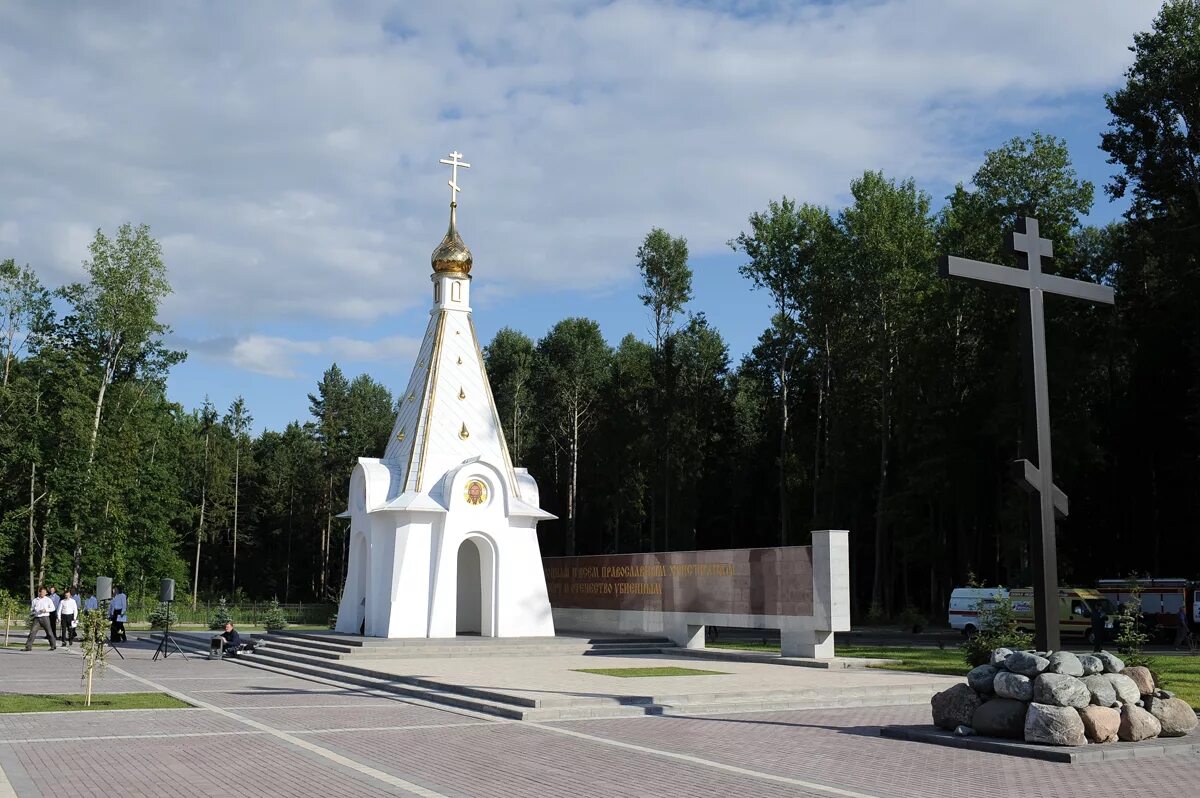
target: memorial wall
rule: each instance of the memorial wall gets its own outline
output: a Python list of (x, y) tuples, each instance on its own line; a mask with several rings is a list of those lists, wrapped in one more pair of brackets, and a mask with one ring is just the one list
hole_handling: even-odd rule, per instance
[(812, 546), (626, 554), (543, 558), (543, 566), (556, 632), (665, 636), (684, 648), (703, 648), (706, 625), (780, 630), (781, 649), (786, 656), (833, 657), (834, 651), (833, 632), (849, 630), (849, 558), (848, 533), (843, 530), (812, 531)]
[(654, 612), (717, 613), (737, 615), (802, 616), (812, 615), (812, 552), (810, 547), (779, 547), (773, 548), (672, 552), (546, 558), (542, 559), (552, 608)]

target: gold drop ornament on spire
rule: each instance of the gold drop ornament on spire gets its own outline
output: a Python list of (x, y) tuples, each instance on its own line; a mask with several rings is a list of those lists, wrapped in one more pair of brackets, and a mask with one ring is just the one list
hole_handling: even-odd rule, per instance
[(450, 153), (449, 159), (441, 159), (440, 163), (452, 166), (452, 177), (448, 183), (451, 190), (450, 219), (448, 230), (442, 241), (430, 256), (434, 273), (469, 274), (473, 264), (473, 256), (458, 233), (456, 225), (457, 193), (461, 190), (457, 182), (457, 171), (459, 167), (470, 168), (470, 164), (461, 161), (462, 154), (457, 151)]
[(457, 397), (461, 400), (465, 400), (466, 396), (465, 391), (464, 389), (460, 387), (460, 391)]
[(396, 440), (400, 442), (404, 441), (406, 437), (404, 429), (401, 429), (396, 436)]
[(460, 439), (466, 440), (471, 436), (464, 421), (461, 427), (459, 434)]

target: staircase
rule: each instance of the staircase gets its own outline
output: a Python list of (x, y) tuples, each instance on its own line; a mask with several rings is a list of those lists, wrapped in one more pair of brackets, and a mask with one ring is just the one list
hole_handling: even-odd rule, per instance
[[(674, 645), (664, 638), (537, 638), (515, 639), (475, 638), (395, 640), (309, 632), (274, 632), (253, 637), (267, 644), (251, 655), (241, 655), (232, 662), (274, 673), (284, 673), (327, 683), (399, 695), (431, 705), (517, 721), (552, 721), (649, 715), (694, 715), (926, 703), (937, 689), (928, 685), (905, 685), (657, 695), (560, 694), (535, 697), (493, 689), (442, 682), (430, 677), (391, 674), (377, 665), (381, 660), (463, 656), (607, 656), (655, 654)], [(210, 633), (172, 632), (172, 636), (187, 653), (207, 655)], [(141, 638), (156, 645), (161, 636), (153, 634)]]

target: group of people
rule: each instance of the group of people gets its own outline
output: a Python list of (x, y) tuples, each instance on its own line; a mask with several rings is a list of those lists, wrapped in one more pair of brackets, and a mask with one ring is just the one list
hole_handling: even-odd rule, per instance
[[(60, 597), (55, 586), (39, 588), (38, 595), (31, 603), (32, 621), (24, 650), (30, 651), (39, 629), (44, 631), (52, 651), (60, 644), (73, 647), (77, 637), (77, 629), (81, 611), (99, 610), (99, 600), (95, 594), (89, 594), (81, 607), (72, 590), (66, 588)], [(127, 596), (118, 586), (109, 605), (110, 641), (114, 643), (126, 641), (125, 627), (127, 607)]]

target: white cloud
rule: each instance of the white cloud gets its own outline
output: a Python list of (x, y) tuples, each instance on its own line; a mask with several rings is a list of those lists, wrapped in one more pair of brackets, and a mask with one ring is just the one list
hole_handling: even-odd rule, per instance
[(429, 256), (445, 225), (446, 177), (436, 160), (453, 147), (474, 165), (462, 178), (460, 229), (476, 256), (476, 274), (504, 291), (600, 289), (629, 277), (637, 241), (654, 224), (688, 237), (694, 254), (720, 250), (751, 212), (782, 192), (814, 202), (835, 203), (864, 167), (935, 182), (965, 178), (989, 141), (979, 139), (994, 124), (1018, 119), (1034, 127), (1073, 91), (1100, 92), (1120, 80), (1133, 31), (1147, 28), (1158, 3), (1015, 0), (1006, 3), (893, 1), (865, 4), (762, 4), (759, 12), (734, 14), (713, 5), (619, 2), (173, 4), (158, 6), (7, 4), (0, 11), (0, 127), (5, 143), (0, 178), (6, 218), (0, 236), (8, 255), (37, 266), (50, 281), (74, 280), (93, 230), (127, 221), (148, 221), (162, 240), (175, 289), (165, 313), (181, 333), (198, 323), (263, 325), (231, 349), (232, 362), (255, 372), (288, 375), (298, 357), (333, 353), (335, 345), (263, 335), (271, 323), (323, 324), (330, 331), (426, 304)]
[(420, 340), (403, 336), (388, 336), (373, 340), (357, 339), (337, 336), (324, 340), (297, 339), (253, 333), (240, 337), (222, 337), (197, 340), (174, 338), (170, 344), (190, 351), (205, 359), (228, 363), (247, 371), (273, 377), (289, 379), (301, 376), (303, 361), (308, 358), (318, 358), (322, 369), (332, 362), (347, 364), (393, 361), (404, 363), (414, 358), (419, 348)]

